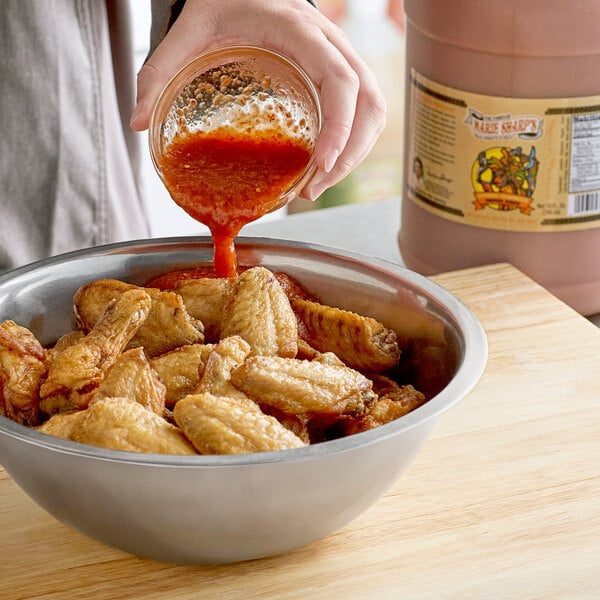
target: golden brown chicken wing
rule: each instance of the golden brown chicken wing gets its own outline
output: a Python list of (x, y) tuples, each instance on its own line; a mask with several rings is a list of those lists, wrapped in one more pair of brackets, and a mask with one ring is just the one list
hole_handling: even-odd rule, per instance
[(198, 454), (180, 429), (138, 403), (126, 398), (105, 398), (92, 401), (88, 408), (81, 413), (86, 416), (73, 426), (69, 437), (74, 441), (116, 450), (151, 453), (189, 455)]
[(37, 427), (37, 431), (72, 441), (72, 434), (74, 430), (86, 417), (86, 410), (78, 410), (73, 412), (58, 413), (54, 415), (49, 419)]
[(398, 364), (400, 356), (396, 333), (371, 317), (365, 317), (348, 311), (295, 297), (290, 302), (299, 322), (299, 336), (319, 352), (333, 352), (348, 366), (357, 370), (378, 372), (394, 367)]
[(180, 286), (193, 281), (205, 278), (216, 278), (216, 273), (213, 265), (204, 265), (180, 270), (172, 270), (162, 274), (153, 277), (145, 283), (145, 287), (153, 287), (161, 290), (176, 291)]
[(209, 393), (215, 396), (223, 396), (235, 398), (247, 398), (246, 394), (231, 384), (231, 371), (241, 365), (251, 350), (250, 346), (245, 340), (238, 336), (232, 336), (224, 339), (215, 345), (206, 362), (196, 393)]
[(411, 385), (401, 385), (391, 378), (377, 374), (371, 374), (370, 377), (373, 382), (373, 389), (378, 396), (378, 401), (388, 400), (394, 404), (395, 408), (384, 413), (391, 416), (385, 416), (382, 412), (377, 410), (377, 402), (372, 408), (371, 413), (375, 415), (382, 423), (388, 422), (410, 412), (422, 404), (426, 401), (424, 394), (417, 390)]
[(311, 346), (299, 336), (298, 341), (298, 350), (296, 358), (300, 359), (309, 360), (314, 360), (322, 354), (320, 352)]
[(213, 278), (205, 277), (183, 283), (177, 287), (177, 293), (182, 297), (185, 307), (190, 315), (204, 324), (205, 342), (217, 342), (221, 336), (221, 322), (225, 306), (234, 288), (235, 280), (224, 278)]
[(375, 397), (372, 388), (372, 382), (359, 372), (346, 367), (331, 365), (319, 362), (275, 357), (248, 357), (241, 366), (233, 370), (231, 374), (232, 383), (257, 403), (272, 406), (286, 413), (303, 414), (311, 413), (330, 414), (363, 414)]
[(238, 399), (214, 396), (206, 393), (187, 396), (176, 404), (174, 410), (175, 421), (201, 454), (237, 454), (287, 449), (300, 447), (304, 445), (301, 439), (282, 425), (273, 417), (264, 414), (257, 406)]
[(164, 415), (166, 396), (166, 387), (160, 380), (156, 372), (148, 360), (142, 348), (132, 348), (119, 355), (106, 373), (95, 392), (92, 398), (111, 397), (125, 397), (140, 404), (160, 416)]
[(375, 428), (399, 418), (425, 403), (426, 399), (424, 394), (415, 389), (412, 385), (401, 385), (387, 377), (379, 375), (371, 375), (374, 384), (373, 389), (378, 395), (377, 400), (371, 405), (367, 414), (357, 418), (341, 416), (337, 426), (345, 436)]
[(45, 356), (44, 349), (32, 332), (10, 320), (6, 320), (0, 324), (0, 414), (24, 425), (34, 426), (39, 424), (39, 391), (42, 379), (46, 375)]
[(237, 278), (234, 289), (224, 310), (221, 332), (222, 337), (238, 335), (250, 343), (252, 355), (295, 357), (297, 353), (297, 344), (298, 332), (296, 319), (286, 295), (272, 273), (263, 267), (253, 267), (245, 271)]
[(347, 366), (338, 356), (332, 352), (323, 352), (325, 353), (320, 353), (311, 360), (334, 366), (340, 366), (342, 367)]
[(55, 355), (59, 353), (66, 348), (80, 341), (85, 335), (84, 331), (78, 330), (74, 330), (69, 332), (62, 335), (51, 348), (48, 349), (47, 354), (47, 360), (51, 361)]
[(313, 360), (331, 365), (346, 366), (340, 358), (332, 352), (320, 352), (312, 347), (303, 339), (299, 338), (298, 343), (298, 353), (296, 359)]
[(171, 408), (176, 402), (197, 389), (206, 362), (215, 345), (211, 344), (193, 344), (180, 347), (151, 359), (151, 363), (166, 388), (166, 405)]
[(297, 415), (283, 412), (274, 407), (266, 405), (260, 405), (260, 409), (266, 414), (276, 418), (285, 428), (290, 430), (306, 444), (311, 443), (308, 425), (310, 419), (308, 415), (301, 414)]
[(145, 291), (136, 287), (124, 293), (108, 305), (107, 309), (89, 333), (79, 341), (67, 347), (53, 358), (48, 370), (48, 376), (40, 388), (40, 409), (47, 415), (85, 408), (106, 372), (126, 346), (147, 317), (151, 304), (151, 299)]
[(156, 356), (185, 344), (202, 343), (204, 339), (204, 325), (189, 315), (180, 296), (173, 292), (162, 291), (152, 288), (144, 288), (113, 279), (100, 279), (79, 288), (74, 297), (74, 309), (78, 324), (84, 332), (90, 331), (106, 308), (107, 304), (129, 290), (133, 289), (144, 290), (151, 297), (151, 308), (146, 321), (131, 341), (130, 347), (142, 346), (148, 356)]

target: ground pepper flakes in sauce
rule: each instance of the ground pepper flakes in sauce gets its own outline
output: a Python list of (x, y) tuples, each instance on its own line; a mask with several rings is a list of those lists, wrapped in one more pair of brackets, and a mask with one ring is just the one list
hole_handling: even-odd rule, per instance
[(244, 225), (266, 214), (276, 207), (280, 197), (302, 173), (310, 160), (311, 150), (306, 141), (292, 137), (282, 129), (276, 127), (248, 132), (225, 126), (208, 131), (189, 133), (177, 136), (168, 147), (160, 161), (160, 167), (165, 185), (176, 203), (195, 219), (209, 227), (214, 242), (214, 263), (216, 275), (222, 277), (234, 277), (237, 273), (234, 239)]

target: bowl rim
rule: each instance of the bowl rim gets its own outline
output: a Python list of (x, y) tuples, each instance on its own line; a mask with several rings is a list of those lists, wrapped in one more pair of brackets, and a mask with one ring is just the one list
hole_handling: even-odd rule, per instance
[[(436, 301), (452, 313), (453, 320), (466, 340), (463, 359), (451, 381), (437, 394), (420, 407), (401, 417), (377, 428), (337, 439), (292, 449), (232, 455), (200, 455), (194, 456), (142, 453), (114, 450), (79, 443), (43, 433), (0, 415), (0, 435), (14, 438), (22, 442), (61, 453), (100, 460), (149, 466), (193, 468), (213, 468), (226, 466), (259, 465), (305, 461), (328, 455), (333, 456), (383, 441), (434, 419), (460, 402), (478, 383), (487, 365), (488, 355), (487, 337), (482, 325), (473, 312), (451, 292), (423, 275), (390, 261), (349, 250), (308, 242), (241, 235), (236, 240), (236, 246), (254, 246), (308, 250), (334, 258), (373, 266), (393, 277), (399, 277), (422, 289), (425, 294), (435, 297)], [(4, 283), (33, 271), (79, 259), (125, 253), (129, 250), (155, 248), (158, 252), (170, 246), (189, 247), (212, 244), (211, 236), (175, 236), (132, 240), (101, 245), (55, 255), (8, 271), (0, 275), (0, 291)]]

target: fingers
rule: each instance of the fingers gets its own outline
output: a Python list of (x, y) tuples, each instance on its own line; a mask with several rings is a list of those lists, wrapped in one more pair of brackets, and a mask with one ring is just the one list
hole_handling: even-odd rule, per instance
[(225, 43), (263, 46), (287, 55), (304, 69), (319, 91), (322, 107), (322, 126), (315, 153), (317, 171), (300, 196), (313, 201), (327, 188), (341, 180), (367, 156), (385, 125), (385, 101), (376, 80), (369, 69), (356, 53), (342, 31), (304, 0), (288, 0), (284, 3), (273, 3), (269, 0), (229, 0), (226, 4), (219, 0), (188, 0), (179, 18), (138, 75), (138, 102), (131, 120), (131, 128), (140, 131), (147, 128), (153, 107), (162, 89), (181, 67), (199, 53)]
[(141, 69), (137, 77), (137, 92), (136, 105), (130, 120), (130, 127), (135, 131), (143, 131), (149, 127), (149, 121), (151, 112), (151, 108), (157, 100), (162, 88), (161, 85), (162, 78), (156, 67), (152, 63), (147, 63)]
[(352, 63), (347, 63), (344, 74), (332, 70), (322, 84), (321, 88), (323, 124), (316, 151), (317, 173), (300, 194), (303, 198), (314, 201), (324, 191), (347, 176), (369, 153), (385, 126), (386, 105), (378, 84), (370, 71), (358, 57), (350, 56)]

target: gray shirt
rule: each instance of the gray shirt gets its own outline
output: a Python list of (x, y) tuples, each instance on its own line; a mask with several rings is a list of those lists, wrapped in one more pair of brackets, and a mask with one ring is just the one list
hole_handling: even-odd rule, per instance
[[(128, 124), (134, 105), (135, 78), (130, 23), (137, 3), (121, 0), (1, 0), (0, 5), (0, 178), (0, 272), (49, 256), (84, 247), (150, 236), (149, 224), (145, 213), (139, 159), (145, 137), (131, 131)], [(151, 52), (162, 39), (184, 4), (184, 0), (152, 0)]]
[[(135, 78), (129, 21), (129, 3), (121, 0), (3, 0), (0, 5), (0, 133), (2, 144), (0, 155), (0, 271), (56, 254), (83, 247), (148, 236), (150, 232), (144, 208), (138, 161), (141, 138), (129, 129), (128, 122), (134, 103)], [(171, 2), (165, 1), (161, 18), (166, 18)]]

